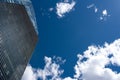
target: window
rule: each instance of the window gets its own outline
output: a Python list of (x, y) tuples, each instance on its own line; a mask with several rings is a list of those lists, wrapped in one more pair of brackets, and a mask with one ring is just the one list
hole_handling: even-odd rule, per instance
[(5, 64), (4, 63), (3, 68), (6, 68), (8, 66)]
[(10, 72), (7, 70), (6, 73), (8, 76)]

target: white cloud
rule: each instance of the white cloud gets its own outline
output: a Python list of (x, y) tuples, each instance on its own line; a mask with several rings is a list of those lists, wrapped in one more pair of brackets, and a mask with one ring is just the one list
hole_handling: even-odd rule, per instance
[(109, 15), (108, 12), (106, 9), (102, 10), (100, 10), (94, 3), (89, 5), (88, 4), (87, 9), (89, 9), (94, 10), (95, 14), (99, 15), (99, 19), (104, 21), (107, 20), (108, 17), (110, 17), (110, 13)]
[(73, 0), (72, 3), (64, 2), (60, 2), (56, 4), (56, 8), (57, 12), (56, 12), (59, 17), (63, 17), (65, 13), (69, 13), (73, 8), (75, 6), (75, 2)]
[(107, 16), (108, 14), (106, 9), (102, 11), (103, 16)]
[(98, 11), (98, 9), (95, 4), (91, 4), (87, 6), (87, 9), (93, 9), (96, 14)]
[[(74, 67), (76, 72), (76, 76), (75, 74), (74, 77), (79, 78), (82, 73), (82, 77), (81, 78), (85, 80), (120, 80), (120, 73), (115, 73), (117, 72), (112, 71), (112, 69), (108, 68), (106, 68), (106, 66), (112, 63), (112, 65), (115, 65), (120, 66), (120, 39), (119, 39), (117, 40), (116, 40), (112, 43), (111, 44), (105, 43), (105, 45), (101, 47), (99, 46), (93, 46), (93, 45), (88, 47), (88, 51), (87, 49), (84, 53), (84, 55), (80, 55), (80, 53), (78, 56), (79, 60), (77, 61), (77, 65), (74, 66), (76, 67)], [(109, 57), (109, 55), (112, 55), (112, 57)], [(81, 61), (84, 60), (86, 61)]]
[(33, 68), (29, 65), (28, 65), (21, 80), (37, 80), (37, 75), (35, 73)]
[(95, 13), (99, 12), (98, 11), (98, 8), (96, 6), (94, 9)]
[[(77, 63), (74, 67), (75, 71), (75, 73), (74, 75), (70, 77), (70, 76), (63, 78), (60, 76), (62, 75), (64, 70), (61, 69), (60, 66), (59, 62), (56, 63), (54, 58), (46, 57), (45, 58), (45, 64), (46, 64), (43, 69), (34, 69), (30, 66), (28, 66), (26, 70), (22, 79), (23, 80), (38, 80), (36, 79), (41, 78), (43, 80), (120, 80), (120, 73), (114, 72), (111, 68), (105, 67), (110, 64), (117, 66), (119, 66), (120, 68), (120, 39), (118, 39), (116, 40), (112, 43), (110, 44), (106, 43), (102, 46), (98, 46), (92, 45), (87, 47), (89, 48), (87, 50), (83, 52), (83, 56), (82, 54), (79, 54), (77, 55), (78, 59)], [(59, 58), (56, 59), (59, 61), (63, 60), (59, 57)], [(110, 56), (111, 54), (111, 58)]]
[(102, 15), (100, 16), (100, 20), (105, 20), (109, 17), (111, 16), (109, 15), (107, 10), (106, 9), (102, 11)]
[(86, 7), (89, 9), (95, 6), (94, 4), (91, 4)]
[(67, 77), (61, 80), (76, 80), (78, 79), (70, 78), (72, 77)]
[(49, 11), (53, 11), (55, 9), (51, 7), (50, 9), (49, 7)]
[[(45, 64), (44, 69), (35, 69), (33, 68), (29, 65), (28, 65), (22, 78), (22, 80), (37, 80), (39, 78), (43, 80), (49, 80), (48, 76), (49, 77), (51, 77), (51, 80), (62, 80), (60, 77), (64, 70), (61, 70), (60, 68), (60, 64), (56, 64), (58, 63), (59, 63), (59, 60), (60, 62), (62, 58), (58, 57), (54, 57), (54, 60), (56, 58), (58, 60), (57, 63), (54, 62), (56, 61), (51, 60), (53, 59), (49, 57), (45, 57)], [(63, 59), (62, 63), (64, 61)]]
[(36, 72), (38, 73), (38, 77), (42, 79), (42, 80), (46, 80), (48, 76), (50, 76), (52, 80), (54, 80), (59, 79), (59, 77), (63, 72), (64, 71), (59, 69), (60, 67), (60, 65), (55, 63), (56, 62), (53, 62), (51, 58), (47, 57), (45, 57), (45, 62), (46, 64), (43, 70), (40, 69)]

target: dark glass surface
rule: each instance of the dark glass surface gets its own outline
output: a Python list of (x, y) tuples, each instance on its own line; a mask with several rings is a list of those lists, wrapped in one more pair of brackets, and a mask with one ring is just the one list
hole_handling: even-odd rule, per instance
[(0, 3), (12, 3), (17, 4), (24, 5), (25, 9), (26, 9), (27, 13), (28, 14), (31, 21), (38, 35), (37, 25), (36, 20), (36, 19), (34, 11), (31, 0), (0, 0)]
[(26, 11), (24, 6), (23, 5), (8, 3), (0, 3), (0, 80), (20, 80), (24, 72), (26, 66), (28, 62), (29, 61), (36, 44), (37, 40), (37, 35), (33, 26), (32, 22), (31, 22), (29, 17)]

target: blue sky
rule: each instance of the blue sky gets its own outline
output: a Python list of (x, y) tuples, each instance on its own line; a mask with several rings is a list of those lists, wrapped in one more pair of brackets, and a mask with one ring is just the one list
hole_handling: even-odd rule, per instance
[[(84, 0), (70, 0), (66, 1), (62, 0), (32, 0), (36, 16), (38, 26), (39, 36), (38, 34), (39, 39), (35, 50), (29, 64), (32, 66), (27, 66), (36, 69), (40, 69), (44, 71), (45, 65), (44, 60), (45, 56), (46, 56), (52, 59), (54, 64), (54, 61), (60, 57), (64, 60), (65, 60), (65, 63), (62, 63), (61, 67), (59, 68), (64, 69), (64, 73), (60, 76), (63, 78), (70, 76), (72, 79), (68, 78), (61, 80), (72, 80), (74, 78), (75, 73), (74, 66), (78, 64), (77, 63), (80, 58), (76, 58), (78, 54), (83, 54), (83, 58), (84, 56), (84, 52), (88, 50), (89, 51), (97, 54), (97, 53), (97, 52), (90, 51), (88, 47), (95, 46), (101, 46), (99, 50), (98, 48), (97, 51), (102, 51), (101, 49), (103, 45), (104, 51), (103, 49), (104, 52), (99, 52), (98, 55), (99, 56), (104, 53), (105, 51), (106, 53), (106, 48), (108, 49), (112, 49), (112, 47), (107, 47), (112, 45), (113, 45), (114, 49), (113, 51), (109, 50), (108, 51), (113, 53), (119, 50), (115, 48), (120, 48), (118, 45), (117, 47), (114, 44), (118, 44), (119, 45), (120, 31), (119, 32), (120, 24), (120, 20), (119, 16), (120, 12), (119, 7), (120, 7), (119, 3), (120, 1), (118, 0), (102, 0), (104, 1), (98, 0), (88, 0), (90, 1)], [(66, 3), (71, 4), (75, 2), (74, 6), (72, 6), (72, 8), (66, 9), (70, 11), (66, 12), (57, 13), (58, 9), (56, 8), (57, 4), (62, 3)], [(118, 71), (119, 74), (119, 64), (113, 60), (108, 61), (112, 63), (114, 63), (111, 65), (107, 66), (110, 70), (110, 67), (112, 71)], [(80, 78), (87, 80), (89, 76), (85, 77), (87, 73), (82, 73), (83, 77)], [(84, 64), (85, 68), (88, 62), (89, 65), (89, 60), (96, 55), (91, 56), (93, 57), (88, 57), (86, 58), (90, 58), (88, 61), (87, 59), (85, 66)], [(109, 78), (103, 77), (104, 76), (103, 74), (101, 79), (106, 80), (104, 79), (110, 80)], [(106, 41), (107, 42), (109, 46), (104, 46)], [(96, 78), (95, 79), (95, 75), (93, 75), (94, 80), (100, 80)], [(114, 80), (119, 80), (119, 78), (115, 78), (116, 79)], [(106, 63), (103, 63), (105, 66), (106, 68)], [(40, 80), (43, 78), (39, 76)], [(91, 49), (96, 49), (96, 47), (95, 47)], [(89, 80), (93, 80), (91, 77)], [(111, 80), (115, 79), (114, 78), (112, 79), (111, 77)], [(114, 64), (118, 64), (116, 65), (118, 66), (114, 65)], [(58, 15), (61, 14), (62, 16)], [(54, 58), (56, 55), (55, 60)], [(117, 42), (114, 41), (117, 40)], [(59, 66), (59, 61), (58, 64)], [(85, 70), (80, 70), (83, 71)]]

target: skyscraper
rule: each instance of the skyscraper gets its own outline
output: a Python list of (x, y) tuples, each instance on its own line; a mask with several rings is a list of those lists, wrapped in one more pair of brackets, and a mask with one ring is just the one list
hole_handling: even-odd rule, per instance
[(21, 78), (27, 65), (27, 64), (29, 61), (35, 47), (37, 40), (37, 31), (35, 30), (35, 26), (30, 16), (26, 10), (25, 6), (20, 4), (4, 2), (0, 2), (0, 80), (21, 80)]

